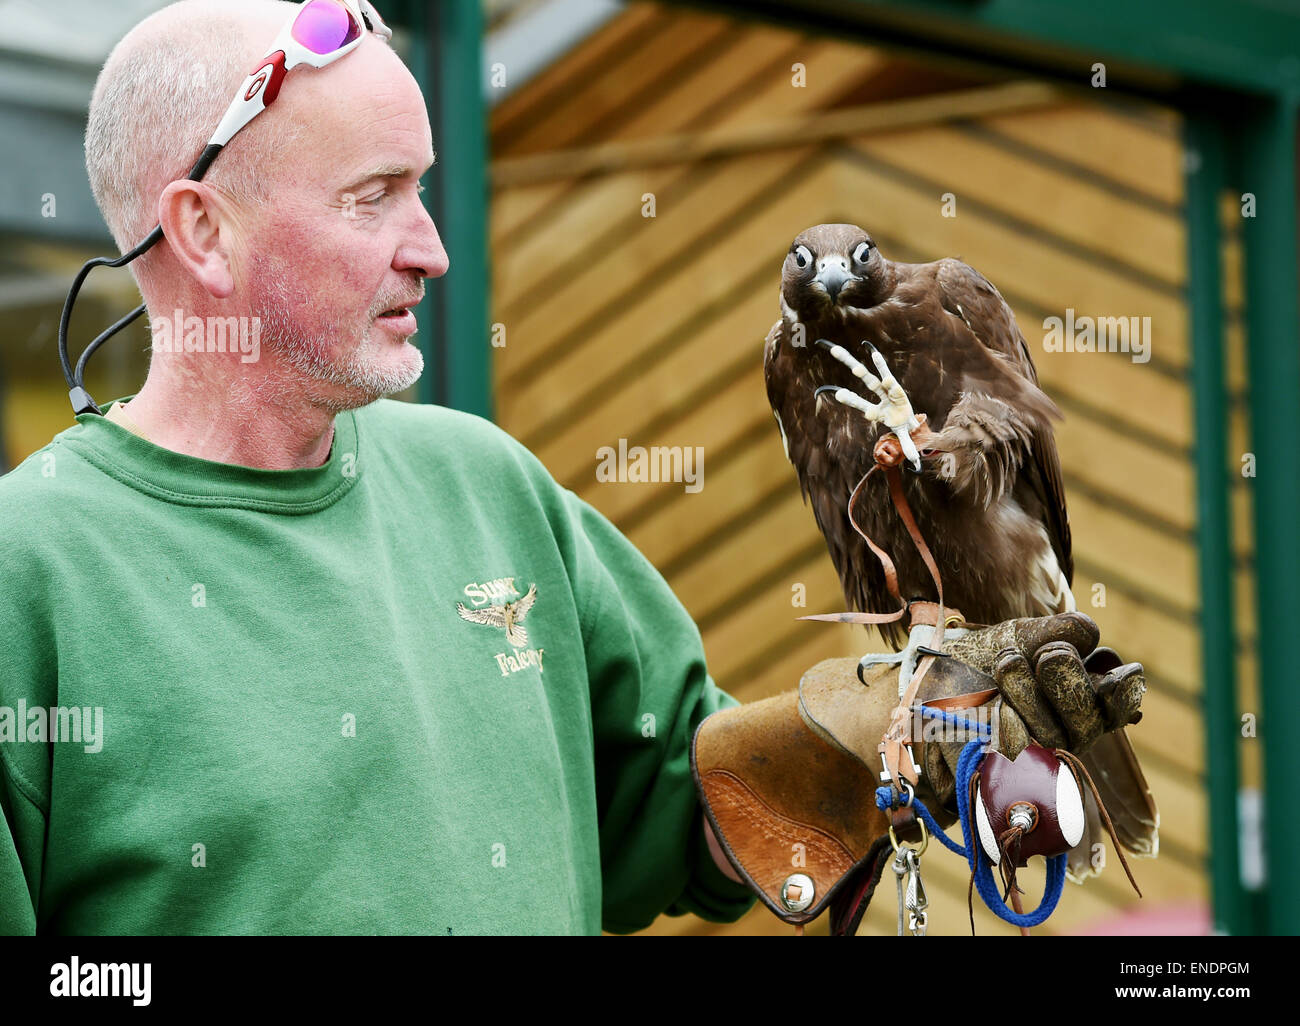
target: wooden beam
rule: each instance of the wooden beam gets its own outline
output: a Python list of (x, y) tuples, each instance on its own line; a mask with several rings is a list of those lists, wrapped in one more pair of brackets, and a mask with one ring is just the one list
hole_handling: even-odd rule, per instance
[(609, 174), (632, 168), (682, 164), (920, 125), (1040, 108), (1066, 102), (1066, 94), (1058, 88), (1034, 82), (1015, 82), (1006, 84), (908, 100), (887, 102), (808, 116), (798, 116), (759, 124), (701, 132), (677, 133), (653, 139), (580, 148), (497, 161), (492, 168), (492, 181), (495, 188), (514, 187), (595, 174)]

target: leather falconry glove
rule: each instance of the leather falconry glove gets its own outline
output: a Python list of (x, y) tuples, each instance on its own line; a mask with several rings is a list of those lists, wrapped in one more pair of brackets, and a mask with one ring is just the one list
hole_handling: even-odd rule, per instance
[[(898, 700), (898, 665), (876, 664), (859, 671), (858, 658), (825, 659), (805, 672), (796, 691), (716, 712), (700, 723), (690, 757), (700, 799), (720, 844), (739, 873), (773, 913), (792, 926), (807, 923), (831, 906), (833, 934), (853, 933), (878, 879), (889, 847), (890, 818), (876, 807), (873, 793), (880, 784), (879, 744)], [(1033, 737), (1042, 745), (1083, 751), (1113, 729), (1138, 721), (1145, 684), (1140, 664), (1123, 664), (1111, 649), (1097, 647), (1099, 628), (1086, 614), (1068, 613), (1050, 617), (1008, 621), (948, 639), (921, 684), (917, 702), (947, 706), (963, 718), (976, 719), (978, 699), (942, 700), (984, 692), (978, 714), (996, 726), (995, 749), (1013, 759)], [(918, 793), (943, 827), (955, 822), (955, 764), (964, 741), (926, 741), (919, 725), (914, 736), (923, 773)]]
[[(964, 702), (955, 696), (970, 695), (974, 702), (994, 694), (979, 718), (993, 727), (992, 747), (1011, 761), (1032, 741), (1044, 747), (1065, 749), (1080, 756), (1105, 734), (1141, 720), (1140, 704), (1146, 689), (1143, 667), (1138, 663), (1123, 663), (1111, 648), (1098, 648), (1099, 628), (1087, 614), (1072, 612), (1044, 617), (1009, 620), (946, 642), (948, 656), (937, 659), (922, 683), (918, 698), (926, 706), (946, 708), (963, 716)], [(942, 737), (943, 724), (932, 719), (926, 727), (923, 769), (930, 789), (946, 809), (955, 813), (955, 770), (965, 739), (928, 742), (927, 735)]]

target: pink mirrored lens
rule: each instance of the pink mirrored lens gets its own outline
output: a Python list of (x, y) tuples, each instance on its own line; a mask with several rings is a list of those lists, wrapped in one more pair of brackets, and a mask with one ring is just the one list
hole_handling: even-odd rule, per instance
[(310, 0), (301, 10), (293, 24), (291, 34), (298, 43), (317, 54), (326, 54), (337, 50), (358, 38), (360, 29), (345, 6), (333, 0)]

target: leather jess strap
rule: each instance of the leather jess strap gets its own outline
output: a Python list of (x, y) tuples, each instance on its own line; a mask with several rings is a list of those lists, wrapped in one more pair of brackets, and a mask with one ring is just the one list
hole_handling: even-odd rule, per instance
[(871, 476), (879, 469), (884, 470), (895, 506), (934, 581), (938, 594), (938, 618), (942, 620), (943, 606), (942, 581), (935, 561), (917, 525), (902, 487), (901, 473), (896, 465), (885, 467), (878, 463), (867, 472), (855, 487), (848, 504), (848, 516), (852, 526), (877, 558), (885, 576), (887, 591), (897, 604), (897, 609), (888, 613), (848, 612), (824, 614), (808, 614), (797, 619), (873, 625), (897, 622), (908, 613), (909, 603), (901, 597), (896, 567), (889, 555), (872, 540), (861, 527), (854, 514), (863, 490)]
[[(878, 441), (873, 452), (875, 463), (858, 483), (850, 497), (847, 512), (851, 524), (880, 562), (890, 596), (899, 605), (895, 611), (887, 613), (851, 612), (807, 615), (799, 619), (875, 625), (896, 622), (908, 613), (909, 603), (901, 597), (895, 563), (864, 531), (854, 514), (867, 482), (877, 470), (883, 471), (896, 510), (933, 580), (939, 600), (933, 606), (934, 633), (930, 648), (941, 653), (945, 629), (945, 615), (942, 580), (936, 561), (917, 524), (904, 491), (900, 467), (902, 459), (901, 450), (882, 445), (891, 436), (885, 435)], [(918, 664), (898, 705), (892, 712), (890, 721), (879, 747), (888, 782), (899, 788), (899, 781), (905, 781), (915, 788), (920, 775), (911, 757), (903, 758), (904, 751), (912, 742), (912, 709), (922, 681), (936, 656), (927, 652)], [(925, 622), (914, 617), (911, 623)]]

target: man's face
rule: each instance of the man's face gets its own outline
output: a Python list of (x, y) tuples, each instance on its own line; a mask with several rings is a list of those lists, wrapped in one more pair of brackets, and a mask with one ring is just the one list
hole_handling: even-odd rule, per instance
[(422, 353), (407, 340), (417, 331), (412, 307), (423, 295), (423, 278), (443, 275), (449, 262), (435, 227), (420, 201), (418, 179), (433, 162), (431, 135), (423, 97), (399, 58), (378, 40), (368, 36), (357, 50), (325, 69), (296, 70), (287, 76), (282, 97), (266, 116), (293, 116), (307, 128), (293, 152), (267, 154), (264, 165), (273, 178), (269, 199), (240, 231), (246, 259), (235, 274), (249, 297), (250, 312), (261, 319), (262, 345), (280, 353), (302, 375), (308, 399), (331, 410), (352, 409), (411, 386), (423, 371)]

